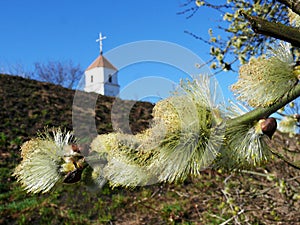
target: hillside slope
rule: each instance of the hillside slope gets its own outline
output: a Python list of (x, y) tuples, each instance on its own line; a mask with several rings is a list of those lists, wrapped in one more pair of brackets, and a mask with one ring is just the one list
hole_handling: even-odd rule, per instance
[[(20, 143), (35, 135), (38, 130), (43, 130), (44, 126), (53, 127), (61, 127), (72, 131), (72, 107), (75, 91), (60, 86), (19, 77), (0, 74), (0, 103), (2, 107), (0, 114), (1, 121), (0, 128), (0, 132), (1, 148), (17, 148), (17, 146), (11, 146), (14, 142)], [(150, 103), (144, 102), (122, 101), (123, 108), (119, 109), (120, 117), (128, 111), (130, 111), (130, 126), (133, 133), (139, 132), (147, 127), (148, 121), (150, 119), (153, 105)], [(93, 99), (97, 99), (96, 105), (94, 109), (96, 113), (95, 118), (98, 133), (105, 133), (113, 131), (111, 120), (111, 108), (115, 99), (111, 97), (82, 92), (81, 95), (85, 95), (85, 100)], [(133, 105), (132, 109), (128, 108)]]
[[(0, 113), (0, 224), (218, 224), (223, 223), (230, 224), (245, 223), (254, 224), (300, 224), (300, 172), (279, 160), (275, 160), (263, 168), (258, 168), (254, 171), (247, 171), (229, 174), (221, 171), (206, 170), (198, 177), (189, 179), (183, 183), (177, 184), (158, 184), (147, 187), (141, 187), (131, 190), (120, 188), (111, 189), (107, 185), (102, 190), (97, 192), (89, 190), (80, 183), (71, 186), (67, 185), (58, 188), (49, 194), (39, 195), (26, 194), (10, 175), (20, 159), (19, 146), (25, 141), (34, 136), (38, 130), (43, 130), (45, 126), (52, 127), (60, 126), (67, 129), (72, 130), (72, 108), (75, 91), (55, 85), (22, 78), (14, 76), (0, 75), (0, 103), (2, 107)], [(153, 105), (145, 102), (138, 102), (124, 101), (118, 109), (117, 128), (121, 129), (129, 111), (130, 130), (134, 133), (138, 132), (148, 127)], [(95, 111), (95, 120), (98, 133), (107, 133), (113, 130), (111, 119), (111, 108), (115, 99), (110, 97), (98, 96)], [(300, 150), (298, 137), (290, 138), (277, 132), (273, 141), (275, 148), (282, 151), (282, 146), (294, 154)], [(95, 98), (95, 94), (82, 93), (87, 100)]]

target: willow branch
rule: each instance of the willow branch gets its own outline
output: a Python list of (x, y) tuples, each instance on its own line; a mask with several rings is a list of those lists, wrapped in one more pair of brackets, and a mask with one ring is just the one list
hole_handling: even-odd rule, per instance
[(294, 168), (295, 169), (296, 169), (300, 170), (300, 166), (296, 164), (295, 163), (290, 161), (286, 159), (286, 157), (281, 154), (280, 153), (275, 151), (274, 149), (270, 148), (270, 150), (272, 153), (273, 154), (277, 157), (282, 160), (290, 166)]
[(236, 126), (234, 125), (249, 123), (249, 122), (269, 117), (269, 116), (277, 111), (293, 100), (300, 96), (300, 84), (298, 84), (290, 91), (283, 96), (280, 100), (276, 102), (272, 105), (267, 107), (259, 107), (245, 114), (233, 119), (231, 119), (227, 122), (227, 126)]
[(291, 9), (293, 9), (291, 10), (299, 15), (300, 15), (300, 2), (297, 0), (276, 0), (279, 2), (285, 5)]
[(283, 40), (289, 42), (296, 47), (300, 47), (300, 32), (298, 28), (295, 28), (284, 25), (282, 23), (276, 22), (278, 23), (270, 22), (268, 21), (259, 17), (249, 15), (243, 12), (240, 13), (249, 21), (252, 28), (254, 32), (265, 35), (273, 37), (277, 39)]

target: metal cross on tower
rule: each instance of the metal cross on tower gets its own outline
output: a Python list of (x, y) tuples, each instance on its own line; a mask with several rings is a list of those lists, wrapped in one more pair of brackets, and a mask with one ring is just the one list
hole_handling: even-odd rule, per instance
[(102, 36), (102, 34), (100, 31), (99, 35), (99, 39), (96, 40), (96, 42), (99, 42), (100, 54), (101, 56), (103, 53), (102, 46), (103, 46), (102, 42), (105, 38), (106, 40), (106, 36)]

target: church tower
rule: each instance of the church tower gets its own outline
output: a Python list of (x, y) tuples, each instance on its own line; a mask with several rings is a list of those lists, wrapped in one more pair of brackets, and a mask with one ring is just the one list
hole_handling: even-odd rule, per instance
[(100, 54), (94, 61), (85, 71), (85, 85), (84, 90), (87, 92), (95, 92), (99, 94), (116, 97), (114, 96), (118, 96), (120, 87), (118, 83), (118, 70), (103, 56), (102, 45), (102, 41), (107, 37), (103, 37), (101, 33), (100, 32), (99, 37), (100, 38), (95, 41), (99, 42), (100, 48)]

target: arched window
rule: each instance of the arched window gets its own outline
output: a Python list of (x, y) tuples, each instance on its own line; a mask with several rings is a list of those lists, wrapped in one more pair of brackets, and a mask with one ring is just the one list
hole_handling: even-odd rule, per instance
[(91, 75), (91, 83), (93, 83), (93, 75)]
[(112, 75), (109, 75), (109, 80), (108, 78), (109, 83), (112, 83)]

